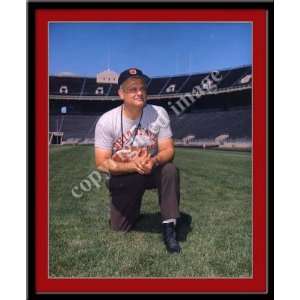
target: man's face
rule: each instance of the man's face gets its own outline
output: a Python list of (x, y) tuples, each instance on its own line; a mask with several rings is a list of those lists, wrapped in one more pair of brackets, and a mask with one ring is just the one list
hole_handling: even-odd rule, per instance
[(141, 108), (145, 105), (147, 96), (147, 92), (146, 87), (144, 81), (140, 78), (130, 78), (125, 81), (122, 85), (118, 92), (120, 97), (124, 102), (127, 106), (137, 107)]

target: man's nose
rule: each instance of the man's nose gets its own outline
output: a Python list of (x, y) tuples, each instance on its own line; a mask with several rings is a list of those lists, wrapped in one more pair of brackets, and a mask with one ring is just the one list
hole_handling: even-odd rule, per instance
[(137, 95), (142, 95), (143, 94), (142, 89), (138, 89), (137, 91)]

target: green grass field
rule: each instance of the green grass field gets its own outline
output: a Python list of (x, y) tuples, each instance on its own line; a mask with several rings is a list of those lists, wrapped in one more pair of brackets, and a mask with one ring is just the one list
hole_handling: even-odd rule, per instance
[(181, 178), (181, 211), (185, 219), (191, 220), (191, 225), (185, 227), (186, 240), (181, 242), (182, 250), (180, 254), (168, 254), (161, 239), (159, 210), (156, 192), (152, 190), (145, 193), (142, 208), (142, 217), (134, 229), (128, 233), (113, 232), (109, 229), (108, 222), (109, 193), (103, 183), (99, 189), (95, 187), (80, 198), (72, 197), (71, 189), (94, 170), (94, 146), (58, 146), (50, 148), (50, 168), (49, 175), (50, 193), (50, 208), (49, 273), (50, 277), (252, 277), (252, 210), (251, 153), (190, 149), (176, 149), (175, 163), (180, 170)]

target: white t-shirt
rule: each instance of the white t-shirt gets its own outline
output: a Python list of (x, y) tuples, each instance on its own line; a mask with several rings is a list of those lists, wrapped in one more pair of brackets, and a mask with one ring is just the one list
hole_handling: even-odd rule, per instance
[(100, 117), (96, 125), (95, 132), (95, 146), (101, 148), (101, 149), (112, 150), (112, 154), (122, 149), (129, 149), (132, 147), (141, 148), (147, 148), (153, 157), (158, 151), (158, 140), (172, 137), (172, 133), (170, 125), (170, 120), (168, 114), (164, 108), (159, 106), (147, 104), (143, 110), (140, 126), (135, 137), (134, 137), (136, 129), (139, 123), (140, 117), (134, 120), (129, 119), (123, 114), (123, 148), (122, 148), (121, 111), (122, 105), (115, 108), (107, 112)]

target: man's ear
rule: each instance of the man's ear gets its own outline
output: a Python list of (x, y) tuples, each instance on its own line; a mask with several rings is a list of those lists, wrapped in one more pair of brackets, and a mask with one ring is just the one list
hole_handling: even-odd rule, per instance
[(118, 94), (119, 96), (123, 101), (124, 97), (124, 93), (122, 89), (120, 89), (122, 88), (118, 89)]

